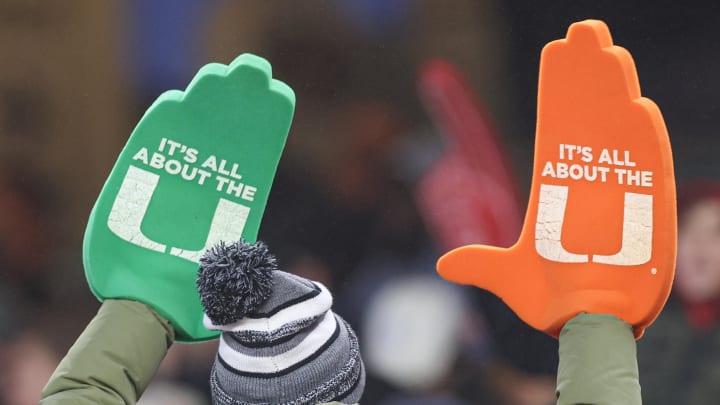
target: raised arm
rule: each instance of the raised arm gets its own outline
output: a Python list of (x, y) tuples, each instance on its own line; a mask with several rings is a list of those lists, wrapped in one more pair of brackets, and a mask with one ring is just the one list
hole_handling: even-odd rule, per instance
[(86, 404), (135, 404), (146, 388), (174, 339), (174, 331), (170, 324), (149, 307), (139, 302), (124, 300), (105, 300), (98, 312), (68, 352), (51, 377), (42, 394), (41, 405)]
[(602, 314), (580, 314), (572, 319), (562, 328), (559, 339), (559, 362), (557, 378), (557, 405), (584, 404), (614, 404), (637, 405), (642, 404), (637, 362), (635, 341), (631, 326), (614, 316)]

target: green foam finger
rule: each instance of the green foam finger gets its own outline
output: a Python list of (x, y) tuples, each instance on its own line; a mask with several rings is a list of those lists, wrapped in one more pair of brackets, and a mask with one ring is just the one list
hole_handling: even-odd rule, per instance
[(213, 63), (201, 68), (185, 91), (173, 90), (163, 93), (146, 112), (129, 138), (109, 176), (91, 213), (84, 240), (83, 255), (86, 276), (91, 289), (99, 299), (118, 298), (134, 299), (148, 304), (173, 323), (179, 341), (188, 342), (209, 340), (217, 337), (217, 333), (205, 329), (202, 324), (203, 312), (195, 286), (199, 259), (205, 249), (221, 241), (233, 242), (241, 238), (251, 242), (255, 241), (294, 111), (295, 97), (291, 88), (272, 77), (270, 63), (259, 57), (244, 53), (228, 65)]

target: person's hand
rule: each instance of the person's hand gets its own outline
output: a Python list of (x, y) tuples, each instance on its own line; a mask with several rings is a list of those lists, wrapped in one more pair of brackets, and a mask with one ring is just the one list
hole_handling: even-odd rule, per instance
[(268, 61), (245, 53), (228, 65), (208, 64), (200, 70), (185, 91), (173, 90), (162, 94), (148, 110), (137, 126), (119, 157), (92, 211), (85, 235), (84, 260), (87, 279), (93, 292), (101, 299), (114, 298), (132, 299), (150, 305), (173, 324), (179, 341), (198, 341), (212, 339), (218, 335), (202, 327), (202, 310), (195, 284), (199, 258), (207, 248), (221, 241), (234, 242), (242, 238), (251, 242), (255, 241), (277, 165), (284, 146), (294, 109), (295, 99), (293, 91), (283, 83), (272, 79)]
[(446, 254), (438, 262), (438, 272), (448, 280), (489, 290), (499, 296), (529, 325), (557, 337), (564, 323), (580, 312), (614, 314), (633, 326), (637, 338), (662, 310), (673, 280), (676, 248), (676, 222), (675, 189), (671, 150), (661, 113), (653, 101), (642, 97), (632, 59), (625, 49), (613, 45), (607, 26), (599, 21), (588, 20), (571, 25), (566, 39), (552, 42), (545, 47), (541, 58), (534, 171), (530, 198), (522, 233), (518, 242), (508, 249), (476, 245), (461, 247)]

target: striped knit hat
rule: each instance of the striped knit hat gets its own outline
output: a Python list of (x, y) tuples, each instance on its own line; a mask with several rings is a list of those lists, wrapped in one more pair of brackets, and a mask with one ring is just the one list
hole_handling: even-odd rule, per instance
[(365, 373), (355, 333), (343, 319), (331, 311), (332, 295), (322, 284), (277, 270), (277, 262), (264, 243), (249, 244), (241, 241), (231, 245), (221, 244), (207, 251), (200, 262), (201, 266), (197, 284), (205, 311), (204, 324), (209, 329), (222, 331), (218, 353), (211, 373), (210, 382), (214, 405), (277, 404), (296, 405), (335, 402), (354, 404), (358, 402), (364, 389)]

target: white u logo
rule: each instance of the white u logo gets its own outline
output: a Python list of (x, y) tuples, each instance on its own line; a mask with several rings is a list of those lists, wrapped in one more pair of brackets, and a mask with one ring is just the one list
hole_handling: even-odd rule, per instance
[[(116, 235), (126, 241), (147, 249), (165, 253), (167, 246), (152, 240), (142, 233), (141, 226), (152, 197), (159, 181), (158, 175), (131, 165), (128, 170), (117, 195), (108, 218), (108, 227)], [(251, 208), (220, 197), (213, 217), (207, 237), (204, 248), (198, 251), (186, 250), (171, 246), (169, 254), (197, 263), (205, 250), (222, 241), (235, 241), (240, 239)]]
[[(625, 192), (622, 246), (618, 253), (611, 255), (592, 255), (592, 262), (616, 265), (631, 266), (644, 264), (651, 260), (652, 250), (653, 218), (653, 195)], [(562, 245), (562, 229), (567, 203), (568, 187), (541, 184), (539, 203), (535, 232), (536, 250), (543, 258), (557, 262), (568, 263), (585, 263), (590, 261), (588, 254), (579, 254), (568, 252)]]

